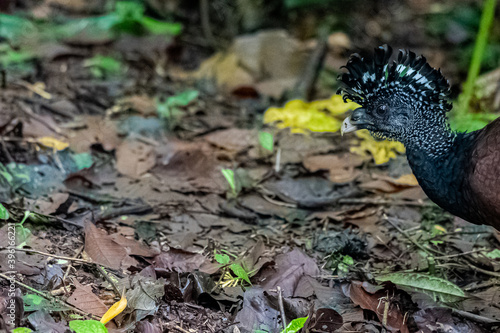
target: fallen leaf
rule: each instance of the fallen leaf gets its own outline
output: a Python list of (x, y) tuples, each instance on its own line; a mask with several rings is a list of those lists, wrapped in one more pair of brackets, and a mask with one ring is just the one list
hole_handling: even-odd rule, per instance
[(127, 256), (125, 248), (114, 241), (112, 239), (104, 230), (97, 229), (93, 223), (88, 220), (85, 224), (85, 251), (90, 258), (96, 263), (115, 269), (120, 269), (122, 261)]
[(125, 140), (117, 147), (116, 154), (116, 169), (122, 174), (134, 178), (138, 178), (145, 173), (154, 167), (156, 163), (156, 154), (152, 146), (136, 141)]
[(100, 321), (101, 323), (105, 324), (111, 320), (119, 314), (126, 308), (127, 304), (127, 299), (123, 294), (121, 298), (121, 299), (110, 307), (102, 317)]
[(314, 101), (309, 103), (299, 100), (294, 100), (287, 102), (283, 108), (272, 107), (266, 110), (264, 117), (264, 123), (271, 123), (280, 128), (285, 128), (290, 127), (292, 133), (304, 133), (306, 130), (314, 132), (337, 132), (341, 129), (342, 119), (335, 117), (342, 115), (349, 110), (360, 106), (352, 102), (345, 103), (340, 95), (333, 95), (330, 99)]
[(65, 149), (70, 145), (67, 143), (59, 140), (52, 137), (45, 136), (40, 138), (36, 139), (37, 142), (42, 145), (49, 148), (53, 148), (55, 150), (63, 150)]
[(257, 132), (252, 130), (233, 128), (229, 129), (214, 132), (204, 136), (204, 139), (210, 143), (218, 147), (231, 151), (239, 152), (257, 144)]
[(83, 285), (73, 278), (73, 284), (75, 285), (75, 289), (72, 294), (68, 297), (67, 302), (72, 305), (85, 312), (101, 317), (107, 311), (107, 307), (93, 291), (91, 285)]
[(335, 183), (344, 183), (351, 182), (359, 176), (362, 171), (355, 169), (363, 164), (363, 159), (358, 155), (347, 153), (341, 155), (337, 154), (325, 155), (318, 155), (306, 157), (303, 162), (305, 168), (312, 172), (315, 172), (321, 170), (328, 170), (329, 172), (330, 180)]
[(382, 164), (387, 162), (391, 159), (396, 158), (396, 152), (401, 154), (405, 152), (405, 149), (403, 144), (399, 142), (386, 140), (380, 141), (372, 137), (370, 133), (366, 130), (355, 131), (356, 136), (360, 139), (358, 146), (354, 146), (350, 148), (350, 151), (364, 157), (369, 156), (373, 157), (375, 164)]
[[(347, 297), (350, 297), (353, 302), (361, 307), (361, 308), (373, 311), (376, 314), (380, 321), (382, 321), (384, 316), (385, 303), (380, 300), (387, 297), (387, 292), (383, 290), (371, 293), (366, 290), (366, 288), (370, 288), (369, 284), (357, 281), (353, 281), (349, 284), (343, 285), (343, 290)], [(409, 332), (404, 316), (400, 309), (396, 304), (392, 302), (388, 304), (389, 307), (387, 313), (387, 323), (386, 328), (392, 332), (410, 333)]]

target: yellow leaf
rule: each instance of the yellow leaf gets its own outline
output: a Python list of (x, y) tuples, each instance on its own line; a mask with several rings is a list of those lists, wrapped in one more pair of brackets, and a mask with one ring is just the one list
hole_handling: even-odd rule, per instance
[(270, 107), (264, 114), (264, 123), (274, 123), (279, 128), (285, 128), (290, 127), (292, 133), (302, 133), (306, 131), (319, 132), (335, 132), (339, 130), (343, 120), (334, 116), (340, 116), (350, 109), (355, 109), (358, 105), (352, 102), (344, 103), (340, 95), (333, 95), (330, 99), (314, 101), (309, 103), (299, 100), (288, 101), (283, 108)]
[(36, 141), (40, 144), (46, 147), (55, 149), (56, 150), (62, 150), (66, 149), (69, 145), (68, 143), (64, 142), (63, 142), (52, 137), (45, 136), (45, 137), (38, 138)]
[(100, 321), (103, 324), (105, 324), (111, 320), (119, 314), (126, 308), (127, 304), (127, 300), (124, 294), (123, 294), (120, 300), (112, 305), (108, 310), (102, 317)]
[(349, 148), (351, 152), (358, 154), (362, 156), (372, 156), (376, 164), (382, 164), (388, 162), (392, 158), (396, 158), (396, 153), (404, 153), (405, 151), (404, 145), (399, 142), (393, 141), (383, 140), (385, 141), (379, 141), (373, 138), (367, 130), (361, 130), (356, 132), (356, 135), (361, 139), (359, 146)]

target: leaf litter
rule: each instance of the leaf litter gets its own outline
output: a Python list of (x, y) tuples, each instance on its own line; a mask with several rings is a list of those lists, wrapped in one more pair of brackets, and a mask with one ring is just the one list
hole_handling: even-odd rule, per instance
[[(16, 303), (26, 311), (17, 312), (16, 325), (43, 331), (63, 332), (82, 323), (73, 320), (76, 315), (89, 324), (125, 298), (106, 327), (110, 331), (171, 332), (282, 332), (284, 324), (304, 317), (303, 326), (311, 332), (381, 331), (400, 332), (489, 332), (500, 316), (497, 306), (499, 264), (493, 234), (488, 228), (455, 224), (453, 218), (430, 205), (413, 177), (399, 160), (404, 151), (398, 144), (375, 142), (361, 134), (354, 144), (337, 133), (343, 114), (355, 105), (345, 105), (337, 95), (308, 103), (296, 99), (282, 105), (258, 100), (259, 96), (279, 98), (300, 80), (312, 46), (279, 31), (265, 31), (237, 38), (230, 49), (204, 61), (197, 72), (183, 70), (174, 49), (188, 47), (157, 35), (133, 36), (114, 31), (96, 37), (91, 30), (74, 28), (75, 36), (47, 36), (53, 51), (33, 52), (20, 39), (21, 59), (29, 71), (8, 71), (0, 118), (0, 180), (2, 205), (6, 207), (19, 235), (30, 233), (15, 250)], [(131, 20), (151, 31), (178, 29), (178, 25), (157, 25), (140, 10)], [(444, 295), (448, 286), (463, 301), (447, 302), (441, 297), (424, 298), (424, 294)], [(1, 246), (0, 265), (2, 272), (10, 271), (7, 259), (10, 250)], [(164, 83), (165, 77), (198, 80), (195, 90), (184, 81)], [(236, 193), (232, 193), (221, 170), (231, 170)], [(198, 87), (213, 79), (219, 89), (218, 94)], [(38, 74), (28, 66), (35, 57), (47, 74)], [(9, 224), (2, 224), (0, 240), (8, 245)], [(8, 283), (2, 278), (0, 299), (7, 302)], [(334, 51), (327, 60), (345, 62), (341, 52)], [(267, 149), (258, 138), (263, 129), (267, 134)], [(48, 44), (42, 39), (33, 45), (40, 50)], [(22, 20), (15, 23), (33, 30), (32, 24)], [(94, 22), (120, 16), (117, 11)], [(27, 210), (32, 213), (24, 223), (19, 223)], [(441, 281), (430, 289), (430, 280)], [(283, 59), (283, 46), (290, 50)], [(250, 44), (254, 53), (244, 52)]]

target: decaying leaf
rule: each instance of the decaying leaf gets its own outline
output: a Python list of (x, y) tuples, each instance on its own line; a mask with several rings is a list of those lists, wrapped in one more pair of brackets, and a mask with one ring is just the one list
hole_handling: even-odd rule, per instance
[(401, 154), (405, 152), (404, 145), (400, 142), (384, 140), (385, 141), (379, 141), (372, 137), (367, 130), (361, 130), (356, 132), (356, 134), (360, 139), (359, 146), (354, 146), (350, 148), (350, 152), (358, 154), (362, 156), (372, 156), (376, 164), (382, 164), (387, 162), (391, 159), (396, 157), (396, 152)]
[(264, 115), (264, 123), (272, 123), (279, 128), (291, 128), (292, 133), (304, 133), (305, 131), (320, 132), (339, 132), (342, 122), (341, 118), (334, 117), (342, 115), (349, 110), (358, 107), (358, 104), (351, 102), (345, 103), (340, 95), (333, 95), (330, 99), (314, 101), (309, 103), (299, 100), (293, 100), (287, 103), (282, 108), (272, 107), (267, 110)]

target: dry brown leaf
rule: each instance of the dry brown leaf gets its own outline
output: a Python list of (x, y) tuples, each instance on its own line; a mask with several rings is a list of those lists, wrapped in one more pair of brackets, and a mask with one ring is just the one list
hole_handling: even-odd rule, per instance
[(155, 257), (154, 262), (154, 268), (162, 268), (166, 269), (170, 271), (183, 272), (192, 272), (200, 268), (204, 264), (209, 260), (206, 257), (200, 254), (186, 251), (179, 249), (172, 248), (167, 252), (162, 253)]
[(380, 192), (389, 193), (393, 193), (398, 191), (401, 189), (397, 186), (396, 186), (385, 180), (379, 179), (371, 181), (367, 182), (366, 182), (359, 185), (362, 189), (367, 190), (372, 190)]
[(116, 107), (120, 110), (124, 110), (129, 108), (139, 113), (144, 116), (157, 116), (157, 107), (154, 99), (147, 95), (142, 94), (140, 95), (136, 95), (128, 96), (123, 98), (118, 101)]
[(88, 220), (85, 225), (85, 251), (90, 258), (96, 263), (115, 269), (120, 269), (122, 261), (127, 255), (125, 248), (117, 243), (103, 230), (97, 229), (93, 223)]
[(135, 255), (145, 257), (152, 257), (159, 253), (156, 253), (144, 245), (133, 239), (127, 238), (119, 234), (115, 233), (115, 234), (110, 235), (110, 240), (111, 239), (121, 246), (124, 247), (129, 255)]
[(116, 151), (116, 169), (122, 174), (134, 178), (138, 178), (156, 165), (156, 155), (153, 147), (142, 142), (126, 140), (119, 145)]
[(214, 132), (204, 136), (204, 139), (210, 143), (218, 147), (231, 151), (239, 152), (257, 144), (257, 133), (252, 130), (233, 128), (229, 129)]
[(89, 152), (91, 144), (101, 144), (106, 151), (109, 151), (114, 149), (120, 144), (121, 140), (117, 135), (115, 123), (110, 120), (101, 118), (103, 116), (86, 116), (83, 120), (81, 125), (83, 129), (73, 131), (70, 135), (69, 139), (70, 147), (72, 150), (78, 153)]
[(335, 183), (343, 183), (350, 182), (357, 178), (360, 174), (360, 171), (354, 168), (361, 166), (363, 162), (363, 158), (354, 154), (348, 153), (341, 155), (319, 155), (306, 157), (303, 163), (305, 168), (312, 172), (315, 172), (319, 170), (328, 170), (329, 172), (330, 180)]
[(54, 193), (48, 198), (42, 198), (38, 200), (34, 200), (27, 198), (24, 199), (28, 205), (26, 208), (33, 211), (44, 214), (49, 215), (53, 213), (68, 199), (69, 195), (68, 193)]
[(102, 302), (98, 296), (94, 294), (90, 285), (83, 285), (79, 283), (76, 279), (72, 279), (74, 286), (75, 284), (75, 289), (72, 294), (68, 297), (67, 302), (72, 305), (85, 312), (101, 317), (109, 308)]
[[(347, 297), (350, 297), (353, 302), (362, 308), (375, 312), (381, 322), (384, 316), (384, 309), (385, 303), (380, 300), (387, 297), (387, 292), (382, 290), (372, 294), (365, 290), (365, 283), (354, 281), (347, 285), (343, 289)], [(404, 316), (398, 306), (394, 303), (388, 303), (389, 307), (387, 313), (387, 321), (386, 328), (392, 332), (409, 333)]]

